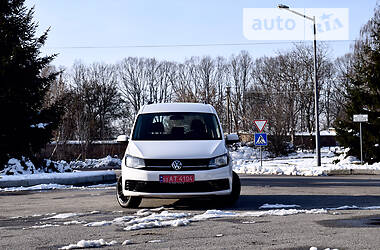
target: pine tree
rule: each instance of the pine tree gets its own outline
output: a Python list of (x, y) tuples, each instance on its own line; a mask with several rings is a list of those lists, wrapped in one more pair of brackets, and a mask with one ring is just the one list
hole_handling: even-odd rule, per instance
[(363, 155), (364, 161), (371, 163), (380, 161), (380, 6), (378, 5), (375, 10), (374, 16), (361, 28), (361, 37), (356, 43), (354, 49), (352, 67), (349, 71), (350, 72), (347, 76), (348, 84), (346, 85), (347, 101), (344, 109), (344, 113), (340, 119), (336, 121), (335, 125), (337, 129), (338, 141), (344, 146), (350, 148), (349, 154), (360, 158), (359, 124), (353, 121), (353, 114), (368, 114), (368, 123), (362, 123), (363, 149)]
[(8, 159), (12, 157), (20, 158), (22, 156), (31, 157), (35, 156), (51, 137), (52, 130), (55, 129), (59, 120), (59, 109), (57, 105), (51, 105), (45, 108), (43, 104), (45, 95), (51, 83), (55, 79), (56, 74), (50, 74), (46, 76), (41, 76), (41, 70), (49, 64), (54, 59), (55, 55), (40, 57), (40, 50), (47, 38), (48, 31), (44, 32), (41, 36), (36, 37), (36, 31), (37, 25), (33, 20), (34, 9), (27, 9), (24, 5), (24, 0), (0, 0), (0, 112), (1, 116), (0, 135), (0, 171)]

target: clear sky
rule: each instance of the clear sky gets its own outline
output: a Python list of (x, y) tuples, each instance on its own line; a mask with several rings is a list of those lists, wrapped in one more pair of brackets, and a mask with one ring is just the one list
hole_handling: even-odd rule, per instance
[[(192, 56), (199, 56), (208, 55), (213, 57), (220, 56), (228, 57), (241, 51), (246, 50), (255, 57), (274, 55), (278, 50), (282, 51), (292, 46), (292, 41), (249, 41), (243, 35), (243, 8), (274, 8), (280, 3), (296, 8), (349, 8), (349, 24), (350, 40), (358, 38), (360, 27), (367, 22), (372, 15), (377, 0), (274, 0), (169, 0), (25, 0), (28, 7), (35, 6), (35, 19), (39, 24), (39, 35), (44, 30), (51, 27), (47, 43), (42, 50), (43, 54), (60, 53), (52, 64), (70, 67), (76, 59), (86, 63), (98, 62), (115, 63), (128, 56), (145, 57), (154, 57), (160, 60), (182, 61)], [(330, 45), (332, 58), (349, 52), (351, 41), (330, 41)], [(251, 45), (198, 46), (182, 47), (143, 47), (147, 45), (174, 45), (235, 44), (239, 43), (251, 43)]]

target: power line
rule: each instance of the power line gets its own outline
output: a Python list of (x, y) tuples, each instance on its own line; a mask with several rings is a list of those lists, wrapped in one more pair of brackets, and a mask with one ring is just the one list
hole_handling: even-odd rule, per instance
[[(265, 42), (243, 43), (218, 43), (196, 44), (170, 44), (148, 45), (121, 45), (99, 46), (59, 46), (47, 47), (53, 49), (113, 49), (134, 48), (164, 48), (187, 47), (209, 47), (232, 46), (246, 46), (265, 45), (288, 44), (299, 44), (310, 43), (313, 41), (291, 41), (293, 42), (287, 41), (279, 42)], [(328, 43), (353, 42), (357, 40), (331, 40), (329, 41), (323, 41), (324, 43)]]

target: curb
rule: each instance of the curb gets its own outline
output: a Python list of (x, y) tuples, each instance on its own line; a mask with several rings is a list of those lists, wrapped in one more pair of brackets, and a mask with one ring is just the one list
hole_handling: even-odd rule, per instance
[(331, 170), (328, 172), (327, 173), (328, 176), (339, 175), (380, 175), (380, 170), (362, 169), (342, 169), (340, 170)]
[(3, 176), (0, 179), (0, 188), (17, 187), (25, 187), (37, 185), (42, 184), (49, 184), (74, 185), (91, 185), (111, 183), (116, 183), (116, 173), (113, 171), (88, 171), (84, 172), (64, 173), (39, 174), (35, 176), (31, 175), (28, 175), (29, 179), (21, 176)]

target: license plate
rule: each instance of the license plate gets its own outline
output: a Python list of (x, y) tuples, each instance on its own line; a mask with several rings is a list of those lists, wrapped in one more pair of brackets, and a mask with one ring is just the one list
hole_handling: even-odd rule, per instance
[(195, 180), (195, 178), (193, 174), (188, 174), (190, 175), (160, 175), (159, 177), (160, 183), (193, 183)]

